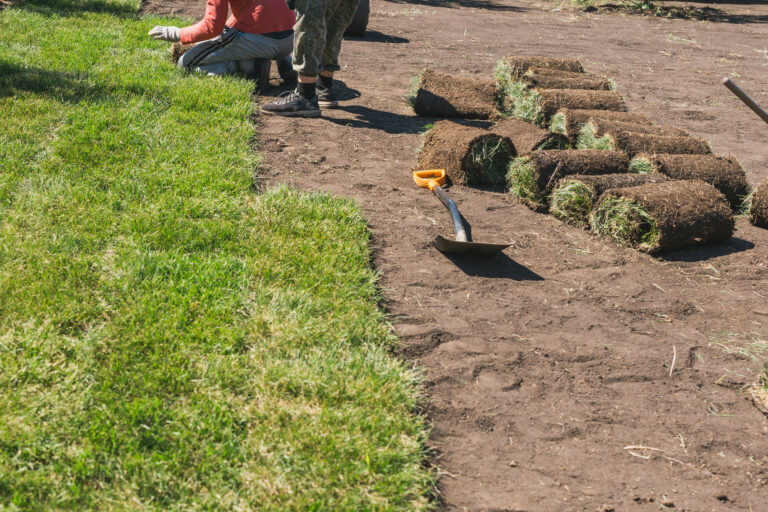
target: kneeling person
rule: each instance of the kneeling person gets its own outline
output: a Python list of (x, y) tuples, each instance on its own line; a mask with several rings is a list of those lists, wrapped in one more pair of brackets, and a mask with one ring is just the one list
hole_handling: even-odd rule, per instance
[[(207, 0), (206, 13), (201, 21), (189, 27), (155, 26), (148, 34), (154, 38), (174, 42), (179, 41), (184, 44), (197, 43), (179, 59), (178, 65), (188, 70), (215, 75), (234, 73), (241, 73), (257, 76), (261, 88), (268, 81), (271, 61), (278, 60), (278, 70), (285, 80), (295, 80), (296, 74), (292, 69), (290, 57), (293, 46), (295, 16), (284, 0)], [(232, 15), (227, 19), (228, 4), (232, 9)]]

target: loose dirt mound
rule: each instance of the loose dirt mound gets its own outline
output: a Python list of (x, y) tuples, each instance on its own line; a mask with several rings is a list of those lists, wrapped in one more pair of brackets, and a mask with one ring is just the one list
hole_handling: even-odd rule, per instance
[(750, 220), (754, 225), (762, 227), (768, 227), (768, 179), (764, 180), (757, 186), (751, 199), (750, 212)]
[(524, 204), (537, 211), (546, 211), (548, 207), (548, 197), (551, 190), (558, 180), (569, 175), (594, 175), (624, 173), (628, 173), (629, 165), (629, 158), (623, 152), (592, 150), (577, 151), (573, 150), (563, 150), (559, 151), (536, 151), (512, 161), (507, 177), (507, 182), (510, 192), (521, 200)]
[(537, 89), (536, 91), (541, 99), (541, 110), (546, 123), (559, 111), (563, 109), (621, 111), (626, 112), (627, 108), (622, 96), (618, 93), (614, 91), (590, 91), (559, 89)]
[[(749, 187), (745, 171), (739, 162), (732, 158), (712, 155), (639, 155), (635, 160), (647, 162), (647, 167), (653, 172), (661, 173), (678, 180), (699, 180), (712, 185), (725, 195), (734, 210), (740, 207), (744, 199), (749, 194)], [(633, 167), (638, 165), (634, 162)]]
[(595, 232), (645, 252), (654, 253), (675, 249), (701, 243), (723, 243), (731, 237), (734, 227), (734, 218), (725, 197), (712, 186), (699, 181), (669, 181), (660, 183), (652, 183), (630, 188), (620, 188), (607, 191), (590, 217), (590, 225)]
[(413, 107), (416, 114), (424, 116), (449, 117), (455, 117), (473, 119), (490, 119), (498, 116), (496, 105), (497, 88), (493, 79), (484, 80), (470, 77), (438, 72), (427, 69), (420, 74), (412, 100)]
[(670, 180), (667, 176), (659, 174), (609, 174), (607, 175), (574, 175), (560, 180), (552, 192), (550, 202), (550, 212), (556, 217), (567, 222), (573, 223), (585, 228), (589, 227), (589, 215), (601, 195), (608, 190), (618, 188), (634, 187), (650, 183), (657, 183)]
[(499, 185), (504, 183), (507, 165), (514, 154), (514, 148), (510, 140), (497, 134), (475, 127), (462, 125), (451, 121), (440, 121), (425, 135), (418, 161), (418, 169), (444, 169), (452, 182), (467, 185)]
[(554, 133), (517, 118), (507, 118), (500, 121), (492, 127), (491, 131), (505, 137), (509, 138), (513, 144), (517, 155), (524, 155), (536, 150), (557, 149), (566, 149), (568, 146), (568, 140), (563, 135)]

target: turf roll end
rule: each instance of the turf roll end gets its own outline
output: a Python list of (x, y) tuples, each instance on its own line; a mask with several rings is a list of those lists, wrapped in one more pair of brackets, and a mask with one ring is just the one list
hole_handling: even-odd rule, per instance
[(751, 203), (749, 209), (749, 216), (750, 222), (756, 226), (768, 228), (768, 179), (764, 179), (757, 187), (751, 197)]
[(485, 186), (504, 185), (508, 163), (515, 154), (514, 146), (508, 138), (482, 129), (447, 120), (437, 122), (431, 130), (424, 137), (418, 161), (418, 169), (445, 169), (448, 176), (453, 182), (464, 185)]
[(537, 211), (544, 211), (548, 209), (550, 192), (556, 183), (564, 177), (577, 174), (582, 175), (627, 174), (628, 170), (629, 160), (623, 152), (607, 151), (549, 150), (531, 152), (523, 158), (515, 159), (510, 166), (507, 176), (508, 191), (521, 199), (523, 203)]
[(590, 216), (590, 225), (597, 234), (608, 237), (620, 243), (648, 253), (657, 253), (703, 243), (719, 243), (729, 239), (734, 230), (734, 218), (728, 203), (724, 196), (710, 185), (699, 181), (667, 181), (659, 183), (651, 183), (635, 187), (613, 189), (606, 192)]
[(497, 88), (493, 80), (485, 80), (466, 76), (462, 76), (426, 69), (419, 74), (412, 84), (408, 98), (416, 114), (423, 116), (454, 117), (472, 119), (489, 119), (498, 117), (498, 112), (496, 107), (497, 97)]
[(594, 121), (589, 121), (580, 130), (576, 140), (576, 148), (582, 150), (615, 150), (615, 142), (612, 136), (606, 134), (599, 136)]
[(550, 199), (550, 212), (556, 217), (567, 222), (579, 225), (583, 227), (588, 227), (588, 217), (594, 205), (605, 191), (617, 188), (633, 187), (651, 183), (655, 183), (670, 180), (666, 176), (659, 174), (607, 174), (605, 175), (575, 175), (562, 179), (553, 190)]
[(170, 59), (174, 64), (178, 63), (179, 59), (189, 50), (196, 45), (196, 43), (186, 44), (180, 42), (176, 42), (172, 44), (170, 52)]
[(642, 154), (633, 160), (641, 160), (651, 167), (652, 171), (666, 175), (673, 179), (682, 180), (699, 180), (710, 184), (725, 195), (734, 210), (740, 209), (744, 200), (749, 193), (749, 186), (745, 171), (739, 162), (732, 158), (713, 155), (666, 154), (648, 155)]

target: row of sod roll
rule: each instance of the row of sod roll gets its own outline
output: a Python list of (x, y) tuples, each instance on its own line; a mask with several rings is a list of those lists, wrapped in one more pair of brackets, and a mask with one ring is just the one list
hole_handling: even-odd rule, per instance
[(508, 192), (535, 211), (549, 213), (562, 220), (641, 251), (656, 253), (702, 243), (720, 243), (731, 237), (734, 229), (734, 213), (748, 209), (752, 223), (768, 227), (768, 179), (751, 194), (745, 171), (735, 159), (712, 154), (709, 144), (678, 127), (658, 126), (642, 114), (629, 112), (612, 79), (588, 73), (577, 59), (511, 56), (498, 61), (494, 79), (467, 77), (426, 69), (414, 79), (408, 98), (417, 115), (441, 118), (425, 134), (419, 157), (418, 169), (444, 168), (453, 183), (472, 186), (506, 186)]

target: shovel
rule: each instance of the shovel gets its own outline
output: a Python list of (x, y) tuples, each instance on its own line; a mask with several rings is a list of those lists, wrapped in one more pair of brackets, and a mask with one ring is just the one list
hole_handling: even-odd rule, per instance
[(447, 239), (440, 235), (436, 237), (433, 243), (440, 252), (447, 253), (456, 253), (482, 255), (494, 254), (507, 248), (510, 244), (496, 244), (473, 242), (469, 240), (458, 210), (455, 204), (441, 187), (446, 182), (446, 172), (442, 169), (428, 170), (413, 171), (413, 178), (418, 187), (428, 188), (439, 198), (442, 203), (450, 212), (454, 226), (455, 240)]
[(768, 124), (768, 114), (739, 87), (729, 78), (724, 78), (723, 84), (760, 117)]

